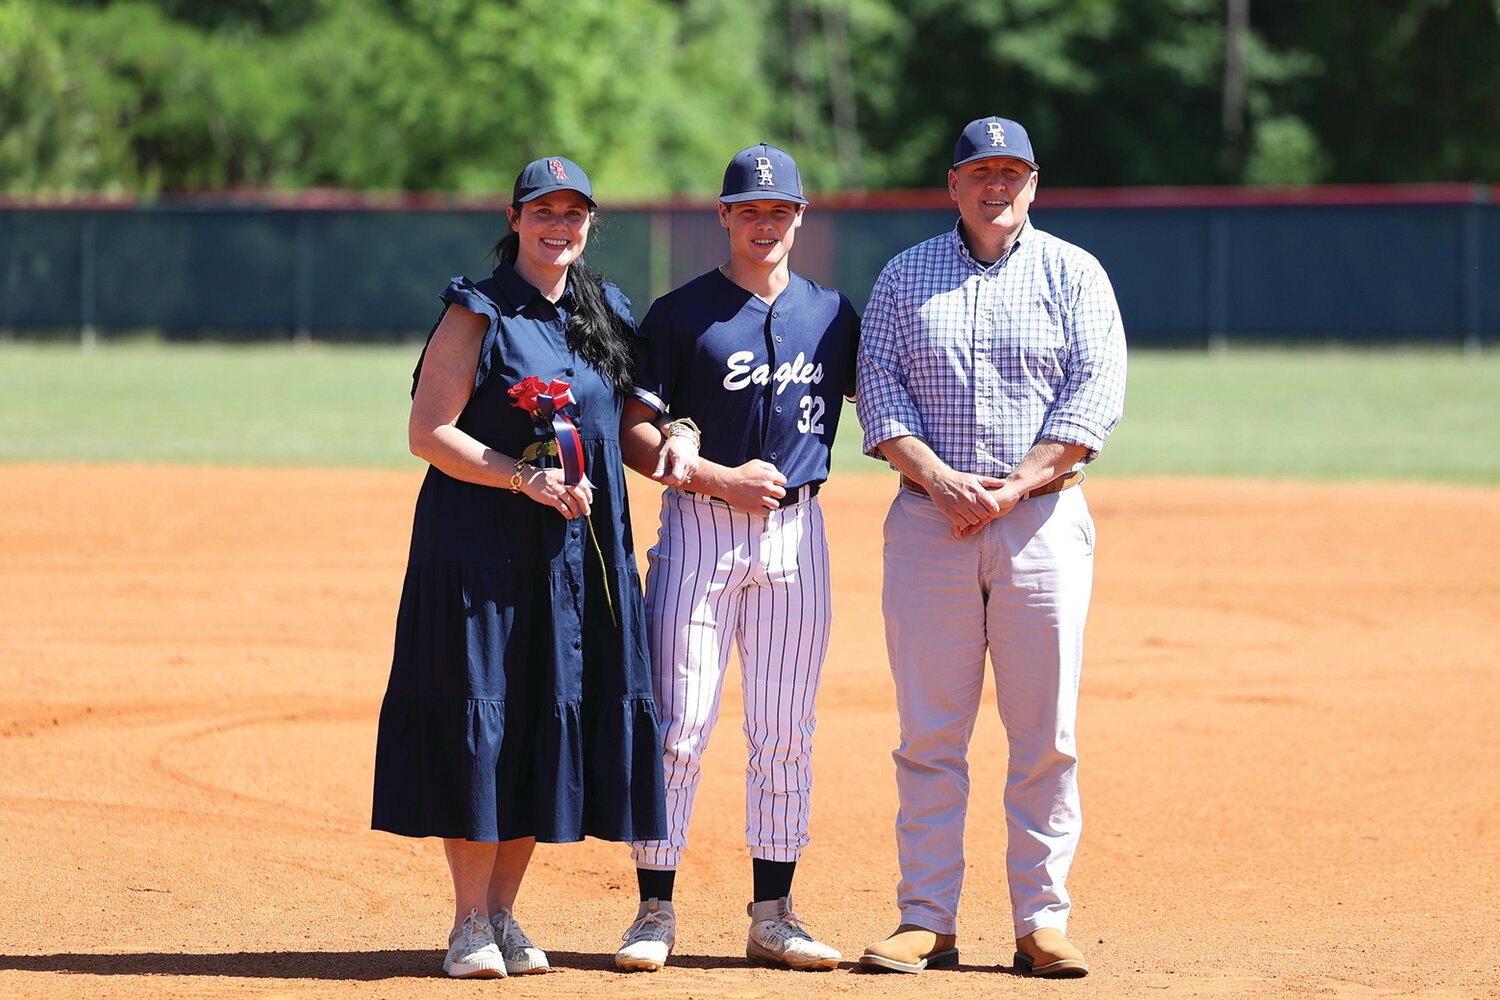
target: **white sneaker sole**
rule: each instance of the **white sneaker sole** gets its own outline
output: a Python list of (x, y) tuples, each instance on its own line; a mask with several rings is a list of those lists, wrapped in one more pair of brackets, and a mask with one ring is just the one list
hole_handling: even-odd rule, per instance
[(795, 971), (829, 971), (837, 968), (843, 957), (838, 954), (826, 957), (805, 957), (801, 956), (781, 957), (752, 943), (747, 943), (746, 957), (753, 964), (764, 967), (787, 969)]
[(654, 972), (659, 971), (665, 966), (665, 958), (659, 961), (648, 957), (636, 956), (628, 956), (617, 953), (614, 957), (614, 964), (618, 970), (630, 972)]
[(486, 962), (479, 963), (449, 962), (445, 960), (443, 967), (448, 976), (455, 978), (506, 978), (507, 972), (504, 963)]

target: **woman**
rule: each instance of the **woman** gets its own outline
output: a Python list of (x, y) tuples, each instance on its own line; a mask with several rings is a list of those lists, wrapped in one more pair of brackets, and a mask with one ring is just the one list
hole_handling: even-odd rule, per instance
[[(496, 977), (548, 969), (546, 955), (531, 943), (512, 916), (517, 892), (536, 842), (573, 842), (589, 836), (624, 842), (664, 835), (660, 747), (618, 436), (623, 393), (631, 388), (633, 326), (623, 294), (587, 270), (582, 259), (596, 209), (587, 175), (568, 159), (552, 157), (531, 162), (518, 176), (507, 215), (511, 231), (494, 249), (499, 262), (492, 276), (477, 283), (455, 278), (441, 296), (447, 304), (416, 367), (409, 430), (411, 451), (431, 464), (418, 497), (389, 685), (380, 714), (372, 826), (405, 836), (442, 836), (454, 886), (456, 911), (444, 968), (452, 977)], [(581, 458), (583, 475), (525, 460), (553, 438), (553, 424), (533, 417), (511, 391), (531, 378), (570, 384), (558, 408), (579, 432), (568, 452)]]

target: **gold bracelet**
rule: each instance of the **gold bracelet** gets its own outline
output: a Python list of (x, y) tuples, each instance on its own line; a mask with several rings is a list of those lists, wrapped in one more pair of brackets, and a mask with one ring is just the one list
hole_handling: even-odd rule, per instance
[(522, 469), (531, 467), (523, 460), (517, 460), (514, 470), (509, 482), (509, 490), (513, 493), (520, 493), (523, 483), (523, 476)]
[(689, 436), (693, 439), (695, 447), (701, 448), (701, 431), (692, 419), (683, 417), (673, 420), (663, 427), (665, 437), (669, 438), (675, 436)]

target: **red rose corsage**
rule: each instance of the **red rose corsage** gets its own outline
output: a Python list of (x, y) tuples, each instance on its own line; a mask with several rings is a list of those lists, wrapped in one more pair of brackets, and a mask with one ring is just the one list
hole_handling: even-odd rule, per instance
[[(559, 379), (546, 382), (534, 375), (525, 377), (508, 391), (514, 406), (526, 412), (537, 425), (551, 431), (551, 438), (529, 445), (521, 455), (522, 460), (534, 463), (541, 457), (556, 455), (567, 485), (581, 484), (592, 488), (584, 470), (584, 453), (578, 429), (564, 409), (575, 402), (569, 382)], [(604, 591), (612, 622), (618, 626), (603, 556), (590, 518), (585, 517), (590, 537), (600, 565)]]
[(578, 429), (563, 409), (574, 402), (570, 383), (560, 379), (545, 382), (535, 376), (527, 376), (509, 390), (514, 406), (528, 413), (537, 424), (553, 431), (551, 441), (534, 443), (522, 457), (531, 460), (545, 454), (557, 454), (567, 485), (589, 484), (585, 473), (583, 450)]

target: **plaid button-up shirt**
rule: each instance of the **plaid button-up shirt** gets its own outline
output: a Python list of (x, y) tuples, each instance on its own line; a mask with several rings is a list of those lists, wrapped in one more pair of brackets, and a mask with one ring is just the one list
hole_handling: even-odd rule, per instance
[(974, 259), (956, 229), (910, 248), (889, 261), (879, 277), (864, 315), (857, 367), (857, 404), (866, 453), (879, 458), (881, 443), (909, 434), (925, 441), (943, 461), (959, 471), (1002, 478), (1012, 472), (1039, 438), (1085, 446), (1091, 462), (1122, 415), (1126, 378), (1126, 348), (1122, 321), (1110, 282), (1094, 256), (1027, 223), (1003, 259), (987, 267)]

